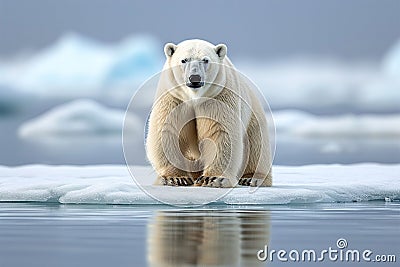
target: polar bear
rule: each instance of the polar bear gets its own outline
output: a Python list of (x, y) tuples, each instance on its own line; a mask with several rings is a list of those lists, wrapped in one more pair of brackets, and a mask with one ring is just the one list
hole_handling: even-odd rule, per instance
[(233, 187), (237, 184), (255, 186), (272, 186), (271, 166), (272, 162), (267, 123), (261, 103), (253, 90), (253, 85), (247, 78), (237, 71), (227, 56), (227, 46), (223, 44), (214, 45), (206, 41), (196, 39), (183, 41), (177, 45), (170, 43), (166, 44), (164, 48), (166, 59), (158, 84), (157, 91), (148, 122), (146, 145), (147, 157), (157, 173), (158, 177), (155, 184), (166, 185), (184, 186)]

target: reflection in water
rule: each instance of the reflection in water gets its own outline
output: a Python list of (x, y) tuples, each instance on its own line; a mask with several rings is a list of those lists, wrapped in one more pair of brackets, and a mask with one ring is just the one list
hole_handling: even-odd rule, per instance
[(150, 266), (265, 266), (265, 262), (260, 262), (257, 258), (257, 251), (264, 248), (269, 242), (270, 230), (270, 217), (268, 211), (192, 211), (158, 211), (149, 225), (147, 257)]

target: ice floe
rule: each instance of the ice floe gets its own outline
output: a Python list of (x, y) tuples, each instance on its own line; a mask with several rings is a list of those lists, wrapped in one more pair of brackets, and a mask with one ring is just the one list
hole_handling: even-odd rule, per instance
[[(135, 179), (146, 192), (155, 196), (165, 202), (181, 205), (207, 203), (210, 199), (227, 194), (213, 203), (236, 204), (247, 204), (251, 205), (333, 202), (346, 202), (380, 200), (390, 199), (395, 201), (400, 199), (400, 165), (383, 165), (370, 163), (349, 165), (311, 165), (298, 167), (274, 166), (274, 186), (270, 188), (260, 188), (254, 192), (254, 188), (242, 187), (226, 191), (214, 188), (154, 186), (155, 174), (151, 167), (132, 166)], [(0, 167), (0, 201), (18, 201), (41, 202), (71, 203), (112, 204), (129, 204), (136, 205), (161, 203), (142, 191), (135, 183), (129, 174), (126, 166), (101, 165), (97, 166), (59, 166), (29, 165), (18, 167)]]

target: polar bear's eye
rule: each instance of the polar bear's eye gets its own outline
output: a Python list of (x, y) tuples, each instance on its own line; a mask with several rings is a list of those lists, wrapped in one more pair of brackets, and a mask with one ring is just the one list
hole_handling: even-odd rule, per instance
[(209, 61), (208, 59), (203, 59), (203, 62), (207, 64)]
[(180, 61), (182, 62), (180, 63), (183, 63), (184, 64), (188, 62), (188, 59), (184, 59)]

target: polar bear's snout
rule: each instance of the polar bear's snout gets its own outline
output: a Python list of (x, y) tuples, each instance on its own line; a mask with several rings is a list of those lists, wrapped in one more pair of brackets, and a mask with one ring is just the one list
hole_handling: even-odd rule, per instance
[(201, 76), (197, 74), (194, 74), (189, 76), (189, 81), (185, 85), (191, 88), (196, 89), (202, 87), (204, 84), (204, 82)]
[(200, 75), (193, 74), (195, 75), (189, 75), (189, 80), (188, 87), (194, 88), (198, 88), (204, 85), (204, 82), (202, 80)]
[(187, 86), (194, 89), (202, 87), (204, 84), (204, 79), (206, 68), (203, 63), (202, 61), (193, 60), (193, 61), (187, 63), (186, 71), (184, 72), (187, 72), (186, 77), (187, 82), (186, 83)]

